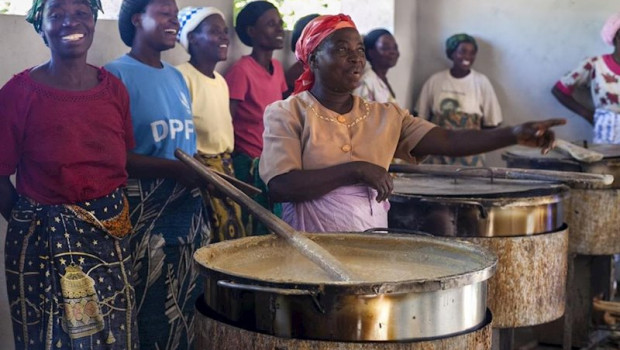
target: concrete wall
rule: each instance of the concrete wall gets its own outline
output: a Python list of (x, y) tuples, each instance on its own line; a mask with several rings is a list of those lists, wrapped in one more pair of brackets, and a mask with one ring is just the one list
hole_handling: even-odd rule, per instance
[[(450, 62), (445, 58), (443, 44), (446, 37), (457, 32), (468, 32), (478, 38), (480, 49), (474, 68), (487, 75), (494, 85), (505, 115), (505, 124), (514, 124), (526, 120), (561, 116), (569, 119), (569, 125), (558, 129), (559, 135), (570, 140), (590, 138), (591, 126), (560, 106), (548, 92), (559, 77), (585, 57), (611, 51), (601, 43), (598, 33), (606, 17), (620, 8), (613, 0), (521, 0), (512, 2), (492, 0), (395, 0), (395, 35), (400, 47), (401, 57), (397, 66), (389, 72), (389, 78), (396, 92), (399, 102), (406, 107), (412, 106), (423, 83), (432, 73), (448, 67)], [(14, 73), (46, 61), (49, 56), (48, 50), (29, 24), (21, 16), (0, 16), (1, 45), (0, 56), (0, 85), (5, 83)], [(128, 52), (119, 38), (116, 21), (101, 20), (98, 24), (94, 43), (89, 55), (89, 61), (97, 66)], [(3, 272), (0, 275), (0, 349), (12, 350), (12, 337)], [(229, 51), (229, 61), (218, 65), (217, 69), (222, 72), (241, 55), (249, 53), (249, 48), (244, 47), (235, 37)], [(188, 56), (178, 47), (164, 54), (164, 59), (174, 64), (182, 63)], [(221, 8), (232, 19), (231, 0), (210, 0), (207, 4)], [(287, 68), (294, 60), (288, 47), (275, 54)], [(0, 257), (3, 253), (6, 223), (0, 218)], [(204, 5), (205, 0), (178, 0), (179, 6)], [(501, 165), (496, 152), (490, 159), (492, 165)], [(0, 271), (4, 270), (4, 259), (0, 259)]]

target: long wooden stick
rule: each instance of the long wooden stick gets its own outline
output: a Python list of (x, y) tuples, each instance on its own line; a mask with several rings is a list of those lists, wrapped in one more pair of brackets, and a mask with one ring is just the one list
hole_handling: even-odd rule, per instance
[(271, 230), (279, 236), (283, 238), (303, 255), (320, 267), (333, 278), (339, 281), (349, 281), (353, 279), (351, 275), (347, 270), (337, 259), (326, 250), (316, 243), (305, 236), (300, 232), (295, 230), (289, 225), (253, 200), (241, 191), (225, 181), (204, 165), (178, 148), (175, 152), (176, 157), (195, 171), (205, 180), (246, 208)]
[(389, 172), (402, 173), (411, 173), (435, 175), (441, 176), (462, 177), (495, 178), (500, 179), (533, 180), (565, 183), (570, 186), (596, 186), (598, 187), (610, 185), (614, 179), (613, 175), (576, 172), (570, 172), (547, 170), (529, 169), (490, 167), (486, 168), (478, 167), (471, 167), (447, 165), (418, 165), (392, 164), (389, 168)]
[[(223, 173), (213, 169), (208, 169), (210, 170), (230, 183), (245, 193), (251, 196), (257, 195), (262, 193), (262, 190), (258, 188), (227, 174)], [(200, 161), (200, 156), (196, 155), (193, 157), (199, 161)]]

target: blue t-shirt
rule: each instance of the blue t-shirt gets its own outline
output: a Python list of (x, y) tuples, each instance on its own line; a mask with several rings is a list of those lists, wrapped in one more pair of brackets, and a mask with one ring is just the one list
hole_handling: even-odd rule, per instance
[(143, 155), (169, 159), (175, 159), (174, 154), (175, 149), (179, 148), (191, 155), (196, 152), (196, 140), (191, 109), (191, 100), (188, 88), (180, 72), (169, 64), (162, 62), (164, 68), (155, 68), (142, 63), (132, 57), (125, 55), (105, 65), (105, 69), (119, 78), (125, 85), (129, 93), (131, 115), (136, 145), (132, 152)]

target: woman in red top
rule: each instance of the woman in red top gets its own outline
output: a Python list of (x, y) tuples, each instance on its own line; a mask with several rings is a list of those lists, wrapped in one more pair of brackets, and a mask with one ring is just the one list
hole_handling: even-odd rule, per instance
[[(134, 146), (128, 95), (122, 83), (105, 70), (87, 64), (86, 58), (93, 39), (97, 11), (101, 9), (98, 0), (35, 0), (26, 20), (32, 23), (50, 49), (50, 61), (15, 75), (0, 91), (0, 199), (0, 213), (9, 221), (5, 253), (7, 287), (16, 348), (134, 349), (138, 347), (132, 278), (126, 269), (128, 261), (128, 241), (124, 238), (131, 230), (126, 199), (121, 189), (126, 183), (126, 151)], [(16, 189), (8, 178), (16, 171)]]
[[(273, 58), (273, 51), (283, 48), (284, 40), (283, 22), (277, 9), (272, 3), (265, 1), (253, 1), (246, 5), (238, 14), (236, 19), (235, 30), (241, 41), (246, 45), (252, 47), (251, 54), (240, 58), (228, 71), (225, 76), (229, 87), (230, 107), (233, 123), (235, 142), (234, 146), (233, 161), (235, 176), (241, 180), (249, 183), (266, 191), (266, 187), (258, 175), (258, 162), (263, 146), (263, 114), (266, 106), (283, 98), (283, 94), (287, 89), (284, 73), (280, 62)], [(255, 220), (244, 210), (243, 218), (247, 235), (268, 233), (266, 228)], [(264, 195), (260, 195), (253, 198), (265, 207), (269, 207), (268, 198)], [(281, 209), (277, 206), (274, 211), (278, 216)]]

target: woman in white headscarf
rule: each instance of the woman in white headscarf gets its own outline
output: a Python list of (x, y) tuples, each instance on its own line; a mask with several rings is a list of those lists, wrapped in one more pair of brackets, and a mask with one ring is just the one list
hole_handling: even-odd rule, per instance
[[(594, 126), (593, 143), (599, 143), (620, 144), (620, 32), (620, 11), (609, 18), (602, 29), (601, 36), (605, 43), (615, 48), (611, 54), (606, 54), (587, 58), (583, 61), (573, 70), (561, 78), (555, 85), (552, 90), (553, 95), (567, 108), (579, 115)], [(594, 110), (575, 99), (572, 94), (578, 86), (585, 86), (589, 88), (594, 106)]]
[[(225, 78), (215, 71), (216, 64), (227, 59), (229, 40), (228, 27), (223, 13), (214, 7), (185, 7), (178, 14), (180, 27), (177, 39), (190, 55), (189, 61), (177, 66), (187, 84), (191, 96), (194, 125), (196, 130), (197, 152), (202, 163), (215, 170), (234, 176), (231, 154), (234, 147), (234, 135), (229, 103), (229, 89)], [(210, 207), (209, 215), (213, 234), (210, 241), (212, 243), (245, 236), (245, 232), (241, 219), (241, 207), (229, 198), (222, 198), (203, 190), (206, 204)]]

